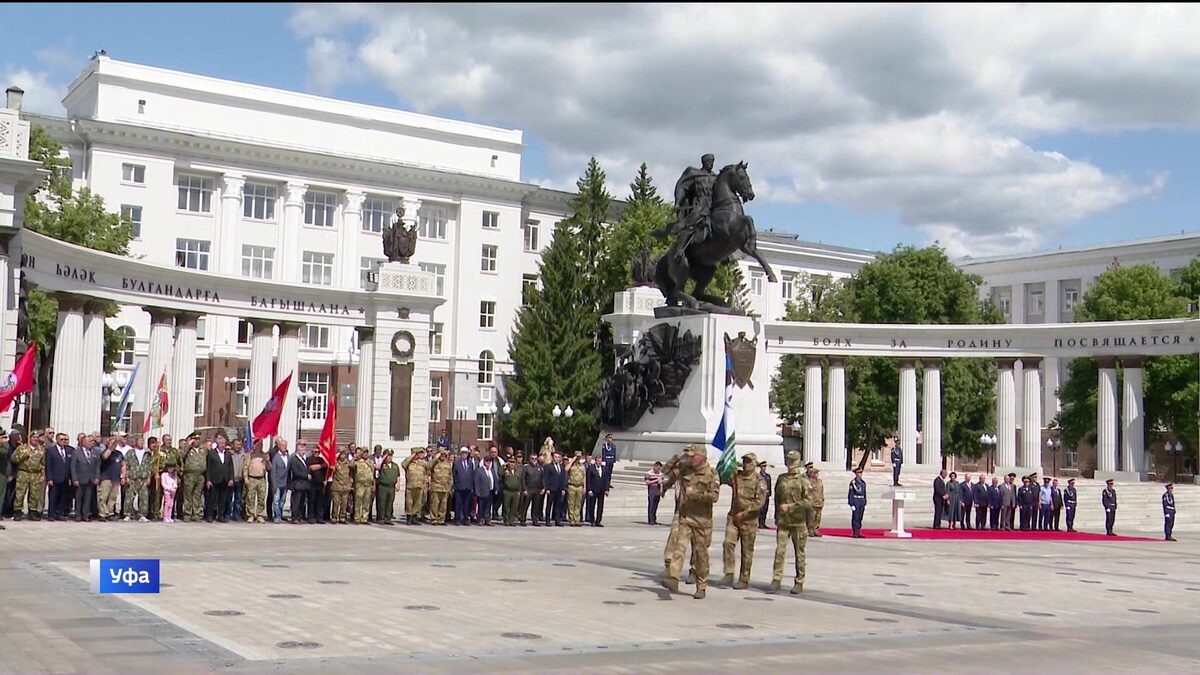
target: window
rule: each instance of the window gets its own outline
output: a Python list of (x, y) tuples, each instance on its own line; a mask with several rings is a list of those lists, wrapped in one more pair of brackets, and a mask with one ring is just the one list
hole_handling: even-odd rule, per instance
[(305, 251), (302, 260), (302, 281), (307, 284), (331, 286), (333, 270), (333, 254)]
[(442, 379), (435, 377), (430, 379), (430, 398), (429, 421), (435, 423), (441, 421), (442, 387)]
[(525, 223), (523, 228), (524, 240), (524, 250), (534, 252), (539, 251), (539, 233), (540, 225), (539, 221), (530, 220)]
[(1032, 291), (1029, 296), (1029, 306), (1028, 315), (1040, 315), (1044, 313), (1044, 295), (1042, 291)]
[(482, 215), (482, 227), (486, 229), (498, 229), (499, 225), (498, 226), (499, 212), (484, 211)]
[(495, 319), (496, 301), (480, 301), (480, 312), (479, 327), (490, 329), (495, 327)]
[(1076, 289), (1065, 289), (1063, 307), (1065, 311), (1074, 311), (1074, 309), (1079, 300), (1079, 291)]
[(493, 426), (493, 419), (491, 414), (485, 413), (477, 414), (477, 440), (484, 441), (488, 441), (492, 440)]
[(133, 205), (121, 205), (120, 210), (121, 219), (130, 221), (131, 225), (131, 235), (135, 240), (140, 238), (142, 219), (142, 207)]
[(418, 234), (420, 238), (437, 239), (442, 240), (446, 239), (446, 226), (449, 214), (447, 207), (429, 206), (422, 205), (418, 212)]
[(1007, 296), (999, 296), (997, 306), (1004, 317), (1009, 318), (1011, 315), (1011, 298)]
[(368, 276), (376, 271), (377, 265), (385, 261), (383, 259), (367, 257), (362, 257), (360, 260), (360, 288), (364, 289), (368, 289)]
[(304, 224), (312, 226), (330, 228), (334, 227), (333, 216), (337, 198), (334, 193), (314, 190), (310, 190), (305, 194), (304, 207)]
[(134, 363), (135, 340), (136, 336), (134, 329), (128, 326), (122, 326), (115, 330), (121, 341), (121, 345), (114, 361), (115, 365), (123, 365), (132, 366)]
[(278, 193), (278, 187), (271, 185), (246, 183), (243, 188), (243, 218), (264, 221), (275, 221), (275, 209)]
[(764, 290), (765, 276), (763, 270), (752, 269), (750, 275), (750, 290), (752, 294), (757, 297), (762, 297), (764, 294)]
[(782, 297), (786, 300), (794, 299), (795, 283), (795, 275), (789, 274), (783, 274), (781, 278), (782, 280)]
[(204, 415), (204, 410), (206, 375), (204, 367), (197, 366), (195, 372), (195, 416), (200, 417)]
[(237, 343), (240, 344), (250, 344), (253, 333), (253, 328), (249, 321), (242, 319), (244, 320), (239, 320), (238, 326)]
[(206, 341), (206, 328), (207, 326), (206, 317), (198, 317), (196, 323), (196, 337), (197, 341)]
[(208, 270), (210, 241), (176, 238), (176, 266), (184, 268), (204, 271)]
[(524, 274), (522, 277), (522, 306), (528, 306), (530, 298), (534, 297), (538, 292), (538, 276), (535, 274)]
[(1063, 468), (1074, 468), (1078, 466), (1078, 448), (1074, 445), (1069, 447), (1065, 447)]
[(211, 213), (211, 201), (213, 189), (213, 178), (191, 175), (179, 175), (177, 179), (178, 199), (177, 206), (178, 210), (196, 213)]
[(271, 279), (273, 275), (273, 261), (274, 247), (247, 245), (242, 245), (242, 275), (249, 278)]
[[(307, 372), (301, 371), (299, 381), (300, 402), (299, 409), (299, 417), (301, 421), (324, 421), (326, 414), (329, 389), (329, 372)], [(310, 392), (316, 395), (311, 399), (306, 396)]]
[(243, 418), (248, 417), (249, 411), (249, 392), (250, 368), (238, 368), (236, 377), (235, 392), (235, 415)]
[(495, 359), (493, 353), (488, 350), (484, 350), (480, 355), (478, 361), (478, 384), (494, 384), (494, 379)]
[(497, 245), (485, 244), (482, 245), (481, 260), (481, 271), (486, 272), (496, 272)]
[(431, 273), (435, 276), (435, 291), (438, 296), (445, 297), (445, 286), (446, 264), (423, 263), (419, 263), (419, 268), (423, 271)]
[(434, 322), (429, 334), (429, 348), (431, 355), (439, 355), (442, 353), (443, 331), (443, 323)]
[(390, 224), (390, 218), (395, 208), (393, 200), (373, 197), (367, 197), (364, 202), (362, 212), (362, 232), (381, 233), (384, 226)]
[(328, 326), (313, 324), (307, 324), (300, 329), (300, 340), (303, 347), (314, 349), (329, 349), (329, 341), (330, 331)]
[(122, 182), (132, 184), (145, 185), (145, 166), (126, 163), (122, 165)]

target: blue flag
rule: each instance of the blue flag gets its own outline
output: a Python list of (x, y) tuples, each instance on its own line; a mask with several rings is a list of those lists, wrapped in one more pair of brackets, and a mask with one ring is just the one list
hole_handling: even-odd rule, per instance
[(116, 417), (118, 423), (123, 420), (128, 409), (131, 403), (130, 398), (140, 366), (140, 361), (135, 366), (122, 392), (119, 402)]
[(251, 423), (251, 419), (247, 418), (243, 431), (243, 446), (246, 451), (249, 451), (253, 449), (253, 442), (254, 440)]
[(728, 482), (732, 476), (737, 466), (736, 455), (736, 438), (734, 416), (732, 401), (734, 387), (732, 375), (732, 365), (731, 360), (727, 354), (726, 359), (725, 388), (724, 405), (721, 418), (711, 443), (719, 452), (716, 469), (719, 479), (723, 483)]

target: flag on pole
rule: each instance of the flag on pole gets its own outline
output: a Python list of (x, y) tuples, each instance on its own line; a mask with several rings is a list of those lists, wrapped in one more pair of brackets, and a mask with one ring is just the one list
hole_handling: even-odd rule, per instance
[(731, 360), (727, 354), (726, 358), (724, 406), (721, 419), (711, 443), (717, 450), (719, 454), (716, 466), (717, 473), (721, 483), (729, 482), (737, 466), (736, 455), (736, 436), (732, 400), (734, 388)]
[(13, 401), (20, 395), (32, 391), (34, 380), (34, 370), (36, 354), (36, 343), (30, 343), (26, 350), (16, 362), (14, 368), (0, 384), (0, 412), (7, 412)]
[(254, 437), (250, 419), (247, 418), (242, 434), (243, 438), (243, 447), (248, 451), (253, 450)]
[(327, 462), (328, 471), (332, 472), (336, 462), (336, 441), (335, 437), (336, 419), (336, 401), (331, 395), (328, 405), (324, 425), (318, 440), (318, 450), (321, 456)]
[(143, 435), (149, 434), (152, 427), (161, 428), (163, 425), (163, 419), (168, 412), (169, 406), (169, 399), (167, 390), (166, 373), (165, 367), (157, 387), (151, 399), (144, 422), (142, 431)]
[(118, 406), (116, 418), (118, 422), (123, 419), (131, 402), (130, 398), (140, 367), (140, 361), (135, 366), (122, 392)]
[(254, 418), (252, 426), (252, 434), (254, 438), (264, 438), (275, 435), (277, 432), (283, 405), (288, 394), (292, 378), (292, 373), (290, 373), (276, 388), (258, 416)]

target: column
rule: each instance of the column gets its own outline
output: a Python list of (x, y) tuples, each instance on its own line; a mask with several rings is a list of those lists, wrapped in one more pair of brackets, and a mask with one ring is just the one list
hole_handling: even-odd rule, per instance
[(104, 355), (104, 329), (105, 325), (104, 304), (95, 302), (86, 302), (84, 306), (83, 349), (73, 372), (78, 374), (80, 390), (80, 406), (78, 414), (79, 431), (88, 432), (97, 432), (101, 431), (102, 412), (104, 404), (102, 386)]
[[(251, 421), (261, 411), (270, 397), (275, 385), (273, 377), (274, 323), (260, 318), (252, 324), (253, 332), (251, 339), (250, 376), (248, 385), (249, 393), (247, 398), (248, 414)], [(266, 437), (263, 441), (265, 450), (269, 449), (272, 440)]]
[[(146, 415), (151, 414), (151, 407), (157, 394), (159, 383), (165, 377), (169, 387), (173, 375), (169, 371), (173, 350), (175, 312), (158, 308), (148, 307), (144, 310), (149, 313), (151, 324), (149, 338), (149, 347), (144, 378), (144, 410)], [(166, 430), (163, 426), (151, 422), (150, 434), (159, 436)], [(170, 422), (170, 401), (168, 401), (168, 414), (163, 417), (163, 422)]]
[(303, 221), (304, 197), (307, 191), (307, 185), (289, 182), (286, 186), (283, 219), (279, 231), (276, 259), (277, 278), (282, 281), (295, 283), (300, 281), (301, 255), (299, 244)]
[(1022, 358), (1024, 395), (1022, 409), (1022, 430), (1020, 459), (1019, 466), (1027, 468), (1038, 468), (1040, 473), (1041, 462), (1042, 398), (1041, 393), (1040, 370), (1041, 358)]
[(923, 376), (922, 437), (923, 443), (922, 464), (933, 465), (940, 468), (942, 459), (942, 401), (939, 359), (922, 359)]
[(277, 372), (277, 379), (281, 381), (292, 373), (291, 388), (284, 398), (280, 420), (278, 436), (286, 440), (289, 448), (294, 450), (299, 433), (299, 424), (296, 392), (299, 386), (299, 330), (302, 324), (280, 322)]
[(363, 327), (357, 327), (359, 351), (359, 357), (357, 375), (355, 423), (355, 443), (360, 446), (367, 447), (372, 447), (372, 393), (374, 369), (374, 355), (375, 351), (374, 338), (375, 328)]
[(825, 431), (826, 435), (826, 462), (839, 470), (846, 466), (845, 419), (845, 376), (844, 359), (830, 356), (828, 364), (828, 387), (827, 418)]
[(1099, 380), (1097, 398), (1097, 458), (1096, 471), (1115, 472), (1117, 468), (1117, 448), (1118, 428), (1117, 405), (1117, 376), (1114, 357), (1097, 357), (1095, 360), (1099, 370)]
[[(0, 373), (6, 374), (12, 371), (17, 357), (17, 318), (20, 268), (19, 259), (19, 247), (12, 244), (12, 237), (6, 232), (0, 231)], [(18, 258), (17, 265), (12, 265), (10, 261), (12, 257)], [(14, 401), (14, 411), (17, 405)], [(25, 419), (22, 415), (18, 419)], [(17, 274), (14, 278), (14, 269)]]
[(1140, 475), (1145, 474), (1144, 459), (1144, 416), (1143, 393), (1143, 357), (1123, 357), (1122, 361), (1123, 371), (1122, 414), (1122, 433), (1121, 472), (1136, 472)]
[(58, 308), (53, 377), (51, 395), (51, 424), (55, 429), (68, 434), (73, 444), (75, 434), (88, 430), (83, 429), (81, 379), (78, 372), (80, 357), (84, 349), (84, 305), (83, 300), (72, 296), (57, 295)]
[(902, 450), (904, 463), (910, 466), (916, 463), (917, 428), (917, 403), (915, 361), (909, 359), (901, 359), (899, 364), (899, 440)]
[(1008, 468), (1016, 465), (1016, 423), (1015, 378), (1013, 369), (1014, 359), (996, 359), (998, 371), (997, 396), (997, 438), (995, 463), (997, 467)]
[(169, 386), (168, 428), (176, 441), (184, 438), (195, 428), (196, 363), (197, 321), (199, 315), (192, 313), (181, 313), (177, 316), (175, 343)]
[[(334, 263), (340, 271), (339, 286), (350, 289), (359, 289), (359, 259), (358, 242), (362, 228), (362, 208), (366, 195), (357, 191), (349, 191), (344, 194), (343, 227), (338, 240), (338, 246)], [(374, 257), (381, 255), (381, 250)]]
[(224, 275), (240, 275), (240, 254), (237, 234), (242, 216), (242, 202), (245, 179), (238, 175), (228, 174), (223, 177), (223, 187), (221, 195), (221, 217), (217, 227), (213, 247), (215, 254), (215, 262), (210, 269)]
[(803, 454), (806, 461), (822, 462), (821, 452), (822, 430), (822, 363), (820, 357), (807, 357), (805, 363), (804, 443)]

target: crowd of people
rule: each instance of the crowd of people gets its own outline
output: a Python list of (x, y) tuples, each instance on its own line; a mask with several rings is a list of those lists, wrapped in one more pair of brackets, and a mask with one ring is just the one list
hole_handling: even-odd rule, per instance
[(404, 523), (412, 525), (602, 526), (605, 498), (610, 492), (617, 451), (609, 435), (597, 453), (585, 455), (581, 450), (566, 459), (548, 437), (538, 453), (527, 458), (512, 449), (464, 447), (452, 453), (443, 434), (436, 445), (415, 448), (397, 464), (391, 451), (376, 444), (372, 450), (351, 443), (336, 451), (332, 462), (301, 438), (292, 452), (284, 439), (278, 437), (267, 452), (257, 440), (247, 449), (243, 438), (230, 439), (220, 432), (207, 439), (195, 431), (176, 446), (171, 435), (128, 438), (124, 435), (78, 434), (72, 443), (68, 435), (48, 427), (25, 436), (18, 428), (9, 432), (7, 444), (0, 444), (0, 517), (35, 520), (204, 522), (297, 523), (395, 523), (396, 491), (403, 490)]

